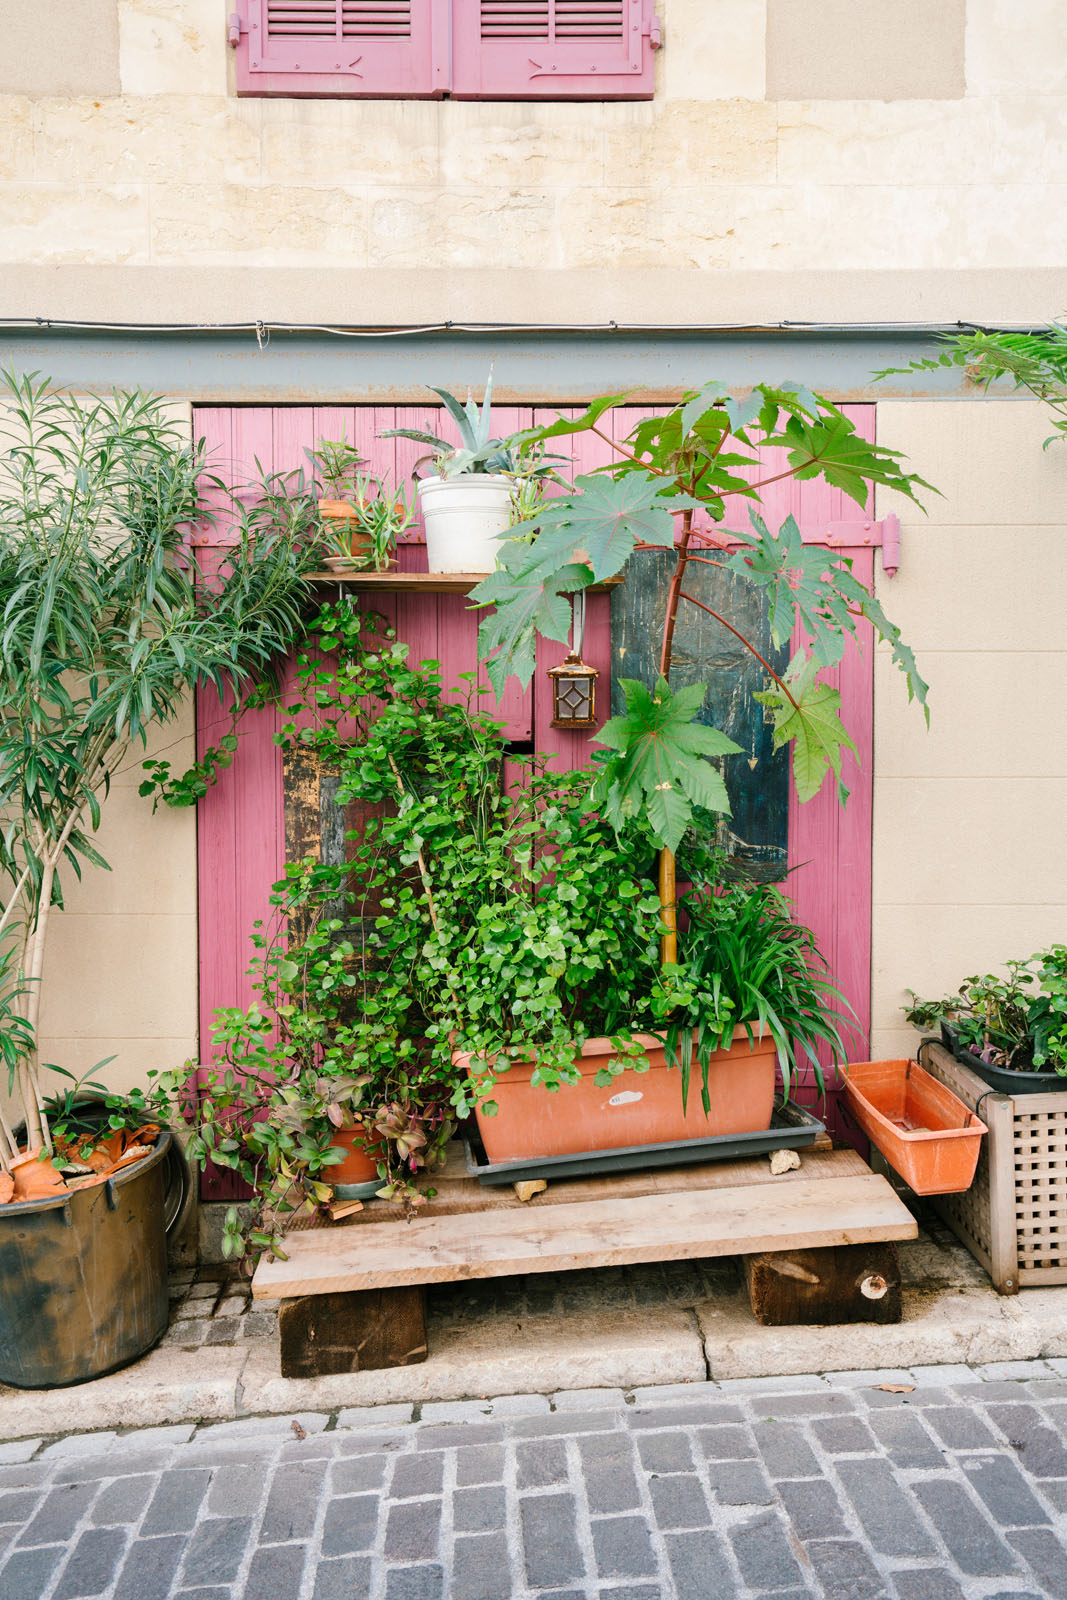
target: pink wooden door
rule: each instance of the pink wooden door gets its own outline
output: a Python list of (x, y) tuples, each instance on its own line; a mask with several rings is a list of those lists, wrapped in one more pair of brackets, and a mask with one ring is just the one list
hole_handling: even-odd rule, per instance
[[(207, 1059), (216, 1007), (250, 1004), (254, 997), (247, 971), (253, 925), (268, 916), (271, 885), (281, 877), (286, 856), (281, 752), (273, 742), (278, 716), (271, 708), (246, 717), (239, 755), (198, 807), (200, 1034), (201, 1059)], [(857, 744), (857, 757), (846, 757), (844, 779), (851, 798), (843, 809), (832, 785), (803, 807), (790, 795), (787, 891), (816, 937), (856, 1015), (853, 1058), (865, 1056), (870, 1022), (870, 935), (873, 718), (873, 653), (869, 636), (851, 647), (833, 677), (843, 695), (843, 718)], [(212, 452), (212, 470), (233, 484), (249, 482), (257, 460), (265, 473), (307, 466), (304, 450), (321, 438), (346, 438), (359, 447), (374, 471), (395, 481), (408, 477), (422, 447), (403, 439), (381, 440), (376, 435), (390, 426), (420, 426), (447, 435), (451, 419), (438, 407), (293, 407), (197, 408), (194, 425)], [(439, 659), (446, 685), (476, 667), (477, 619), (463, 596), (377, 596), (373, 602), (411, 646), (412, 659)], [(851, 501), (822, 483), (781, 481), (766, 492), (763, 509), (771, 527), (794, 514), (806, 539), (821, 543), (834, 531), (836, 553), (852, 556), (857, 577), (869, 583), (873, 575), (875, 534)], [(505, 723), (508, 738), (551, 755), (566, 768), (587, 763), (590, 735), (553, 731), (548, 668), (563, 659), (564, 647), (541, 641), (533, 684), (523, 693), (512, 682), (498, 708), (490, 691), (481, 703)], [(598, 724), (609, 715), (610, 607), (608, 595), (589, 596), (583, 657), (599, 670)], [(197, 696), (197, 750), (201, 755), (229, 725), (211, 690)], [(608, 445), (591, 434), (566, 442), (575, 472), (588, 471), (608, 460)], [(552, 418), (557, 408), (498, 408), (495, 421), (502, 431)], [(203, 1199), (228, 1199), (239, 1192), (229, 1173), (208, 1171), (202, 1187)], [(400, 553), (405, 570), (426, 570), (425, 545), (418, 525)], [(874, 437), (874, 406), (845, 407), (866, 437)], [(640, 413), (627, 406), (613, 415), (615, 437), (625, 436)], [(807, 1073), (796, 1097), (813, 1104), (814, 1085)], [(833, 1097), (828, 1110), (832, 1126), (839, 1125)], [(211, 536), (224, 543), (225, 529)]]

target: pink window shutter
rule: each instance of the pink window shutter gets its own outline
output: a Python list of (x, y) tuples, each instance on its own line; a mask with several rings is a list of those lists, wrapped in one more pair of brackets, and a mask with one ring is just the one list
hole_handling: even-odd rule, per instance
[(455, 99), (651, 99), (654, 90), (653, 37), (660, 42), (653, 0), (453, 0), (452, 94)]
[(236, 34), (237, 91), (245, 95), (426, 98), (440, 96), (448, 88), (449, 0), (243, 0), (231, 23), (231, 38)]

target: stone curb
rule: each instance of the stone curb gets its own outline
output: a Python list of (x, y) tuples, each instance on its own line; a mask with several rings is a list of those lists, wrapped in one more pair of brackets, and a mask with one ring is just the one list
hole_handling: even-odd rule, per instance
[(137, 1429), (265, 1416), (334, 1415), (384, 1422), (407, 1419), (415, 1405), (429, 1414), (460, 1404), (469, 1415), (485, 1416), (488, 1396), (507, 1397), (512, 1415), (536, 1414), (555, 1396), (562, 1406), (618, 1404), (620, 1399), (715, 1390), (770, 1380), (795, 1391), (806, 1384), (911, 1381), (918, 1387), (973, 1380), (974, 1370), (990, 1381), (1067, 1377), (1067, 1287), (1025, 1290), (1015, 1299), (1003, 1299), (972, 1281), (946, 1283), (938, 1293), (906, 1293), (905, 1321), (896, 1326), (760, 1328), (753, 1320), (744, 1295), (728, 1292), (686, 1308), (656, 1303), (640, 1310), (599, 1310), (569, 1317), (515, 1319), (501, 1315), (435, 1328), (430, 1359), (420, 1366), (301, 1380), (279, 1376), (277, 1343), (269, 1339), (188, 1349), (171, 1338), (139, 1362), (116, 1374), (70, 1389), (31, 1392), (0, 1388), (0, 1442), (114, 1428)]
[(581, 1423), (597, 1412), (612, 1410), (654, 1415), (658, 1407), (676, 1419), (680, 1408), (717, 1400), (751, 1401), (833, 1394), (854, 1390), (883, 1391), (886, 1405), (922, 1405), (922, 1391), (938, 1385), (935, 1398), (944, 1406), (947, 1392), (964, 1389), (974, 1399), (987, 1389), (989, 1399), (1047, 1397), (1049, 1383), (1062, 1395), (1067, 1376), (1067, 1359), (1053, 1358), (978, 1365), (856, 1371), (685, 1382), (626, 1389), (613, 1388), (503, 1395), (473, 1400), (391, 1403), (317, 1412), (289, 1409), (283, 1412), (149, 1427), (125, 1427), (117, 1418), (112, 1427), (76, 1427), (0, 1443), (0, 1465), (23, 1463), (33, 1458), (76, 1461), (116, 1447), (126, 1452), (182, 1444), (236, 1446), (270, 1438), (304, 1438), (325, 1433), (364, 1433), (419, 1425), (478, 1428), (491, 1420), (517, 1423), (536, 1416), (558, 1416), (565, 1428), (572, 1413)]

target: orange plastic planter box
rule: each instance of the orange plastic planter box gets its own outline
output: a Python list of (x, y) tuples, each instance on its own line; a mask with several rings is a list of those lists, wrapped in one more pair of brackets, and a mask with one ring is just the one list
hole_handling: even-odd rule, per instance
[(849, 1110), (873, 1144), (917, 1195), (961, 1193), (969, 1188), (973, 1180), (986, 1125), (946, 1087), (912, 1060), (888, 1060), (849, 1064), (845, 1070), (844, 1089)]
[[(683, 1110), (680, 1072), (667, 1066), (663, 1039), (650, 1035), (639, 1036), (651, 1066), (646, 1074), (626, 1069), (605, 1088), (595, 1085), (594, 1074), (617, 1054), (607, 1037), (589, 1038), (579, 1057), (581, 1083), (564, 1085), (554, 1093), (530, 1082), (535, 1063), (517, 1063), (501, 1074), (492, 1095), (500, 1110), (493, 1117), (476, 1108), (478, 1126), (489, 1162), (528, 1159), (757, 1131), (770, 1127), (774, 1099), (776, 1052), (771, 1036), (757, 1037), (753, 1047), (744, 1028), (735, 1029), (732, 1047), (712, 1054), (709, 1075), (711, 1114), (706, 1117), (702, 1106), (700, 1072), (694, 1060), (687, 1105)], [(471, 1056), (457, 1053), (456, 1062), (470, 1064)]]

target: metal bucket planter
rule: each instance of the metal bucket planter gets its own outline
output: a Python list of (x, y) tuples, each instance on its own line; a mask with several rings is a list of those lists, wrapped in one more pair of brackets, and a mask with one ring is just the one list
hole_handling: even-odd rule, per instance
[(164, 1202), (171, 1134), (163, 1130), (151, 1154), (98, 1185), (42, 1200), (0, 1206), (0, 1382), (19, 1388), (51, 1388), (83, 1382), (121, 1368), (146, 1353), (162, 1336), (168, 1325), (167, 1243)]

